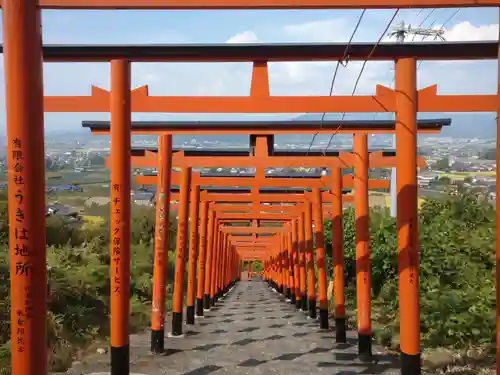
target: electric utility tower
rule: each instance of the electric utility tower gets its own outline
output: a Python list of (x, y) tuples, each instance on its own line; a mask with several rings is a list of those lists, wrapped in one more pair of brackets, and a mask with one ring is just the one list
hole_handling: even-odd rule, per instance
[[(421, 28), (423, 27), (412, 28), (411, 25), (405, 25), (404, 20), (400, 24), (392, 27), (392, 31), (387, 34), (390, 38), (395, 37), (398, 43), (403, 43), (408, 35), (413, 35), (412, 42), (417, 35), (422, 37), (422, 41), (431, 36), (435, 40), (445, 41), (443, 28)], [(392, 217), (396, 217), (397, 196), (396, 187), (396, 168), (392, 168), (391, 174), (390, 195), (390, 213)], [(393, 138), (393, 147), (396, 148), (396, 137), (394, 133)]]
[(423, 27), (412, 28), (411, 24), (407, 25), (402, 20), (401, 24), (392, 27), (392, 31), (387, 34), (390, 37), (396, 37), (397, 42), (403, 43), (408, 35), (412, 35), (414, 36), (413, 40), (417, 36), (423, 36), (422, 40), (431, 37), (435, 40), (445, 41), (444, 35), (445, 31), (443, 28), (421, 28)]

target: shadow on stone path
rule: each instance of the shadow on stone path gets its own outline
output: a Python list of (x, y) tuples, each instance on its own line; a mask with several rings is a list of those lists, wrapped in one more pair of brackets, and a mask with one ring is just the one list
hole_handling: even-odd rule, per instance
[[(164, 374), (172, 375), (265, 374), (301, 375), (306, 374), (334, 374), (343, 375), (364, 374), (390, 374), (399, 373), (399, 364), (397, 358), (384, 355), (377, 356), (375, 363), (363, 363), (357, 360), (357, 342), (354, 333), (348, 333), (348, 343), (337, 347), (334, 342), (334, 331), (320, 331), (318, 322), (307, 318), (306, 313), (296, 310), (294, 306), (284, 301), (284, 297), (268, 288), (266, 283), (259, 280), (252, 281), (240, 281), (228, 295), (220, 301), (215, 309), (205, 312), (205, 317), (197, 318), (195, 326), (184, 326), (185, 338), (165, 338), (166, 352), (162, 355), (154, 355), (149, 352), (150, 344), (150, 332), (130, 336), (131, 354), (131, 374), (157, 375)], [(103, 355), (95, 354), (80, 363), (75, 363), (68, 373), (76, 375), (87, 374), (109, 374), (109, 354)], [(166, 328), (171, 327), (168, 321)]]

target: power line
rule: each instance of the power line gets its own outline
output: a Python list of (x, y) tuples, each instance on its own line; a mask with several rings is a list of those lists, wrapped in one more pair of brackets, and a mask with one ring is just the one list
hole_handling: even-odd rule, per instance
[[(426, 21), (436, 8), (435, 8), (420, 22), (419, 27), (422, 26), (425, 21)], [(452, 16), (448, 18), (441, 28), (448, 22), (450, 22), (453, 17), (459, 12), (455, 11)], [(433, 25), (437, 22), (437, 18), (429, 25), (428, 29), (432, 29)], [(417, 72), (424, 60), (420, 60), (416, 68)], [(395, 79), (395, 75), (393, 73), (391, 81), (391, 85), (394, 83)], [(378, 113), (373, 114), (373, 119), (377, 118)], [(422, 9), (417, 15), (417, 16), (421, 14), (424, 9)], [(414, 41), (416, 34), (414, 34), (412, 41)], [(425, 38), (425, 37), (424, 35), (421, 40), (422, 42)], [(404, 37), (402, 41), (403, 43), (404, 41)]]
[[(427, 16), (422, 20), (418, 26), (419, 27), (421, 27), (430, 16), (435, 12), (437, 8), (433, 8)], [(415, 33), (412, 39), (412, 41), (414, 41), (416, 37), (416, 35)]]
[[(393, 22), (399, 12), (399, 7), (394, 13), (392, 17), (388, 23), (385, 29), (372, 49), (367, 57), (364, 61), (355, 83), (353, 90), (351, 95), (354, 96), (363, 73), (367, 63), (386, 34)], [(339, 126), (331, 136), (327, 145), (323, 152), (325, 155), (334, 137), (338, 132), (340, 128), (340, 124)], [(346, 112), (344, 112), (340, 121), (344, 120)]]
[[(363, 9), (358, 19), (357, 23), (349, 40), (341, 60), (338, 60), (335, 68), (331, 83), (329, 92), (329, 96), (332, 96), (335, 82), (338, 72), (340, 65), (346, 67), (349, 61), (348, 58), (348, 51), (354, 37), (360, 25), (364, 15), (367, 9)], [(306, 156), (308, 155), (316, 138), (319, 133), (318, 130), (313, 136), (307, 151)], [(322, 129), (324, 121), (326, 115), (326, 111), (322, 115), (320, 125), (320, 129)], [(344, 64), (345, 61), (345, 66)]]
[(444, 23), (443, 23), (441, 27), (444, 28), (444, 26), (448, 23), (460, 12), (462, 8), (457, 9)]
[[(452, 21), (455, 16), (461, 11), (461, 8), (459, 8), (441, 25), (441, 29), (444, 29), (445, 25)], [(425, 60), (420, 60), (417, 66), (417, 72), (418, 70), (424, 61)], [(434, 20), (431, 25), (432, 28), (432, 25), (438, 20)], [(423, 41), (424, 37), (422, 40)]]

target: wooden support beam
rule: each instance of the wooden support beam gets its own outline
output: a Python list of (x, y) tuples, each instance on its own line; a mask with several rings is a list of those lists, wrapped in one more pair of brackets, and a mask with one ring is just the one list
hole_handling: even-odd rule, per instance
[[(150, 0), (146, 1), (140, 0), (39, 0), (39, 7), (46, 9), (74, 9), (78, 10), (87, 9), (134, 9), (193, 10), (236, 9), (240, 10), (247, 9), (353, 9), (366, 8), (371, 9), (406, 8), (410, 9), (415, 8), (483, 7), (500, 7), (500, 0), (302, 0), (298, 1), (290, 0), (191, 0), (187, 1), (181, 0)], [(8, 0), (3, 0), (0, 4), (2, 5)]]

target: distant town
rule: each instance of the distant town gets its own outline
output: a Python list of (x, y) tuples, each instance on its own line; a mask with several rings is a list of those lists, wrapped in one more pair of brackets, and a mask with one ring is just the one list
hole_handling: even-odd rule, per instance
[[(496, 185), (495, 178), (496, 166), (495, 139), (463, 138), (436, 136), (419, 137), (418, 153), (424, 157), (428, 168), (420, 169), (418, 174), (419, 194), (421, 198), (454, 195), (462, 188), (485, 196), (490, 200), (496, 200)], [(105, 167), (105, 159), (109, 154), (109, 137), (93, 137), (47, 139), (45, 160), (46, 172), (47, 215), (57, 214), (76, 218), (81, 210), (68, 204), (61, 196), (71, 194), (85, 197), (85, 206), (108, 204), (109, 172)], [(248, 142), (245, 138), (222, 141), (191, 137), (174, 138), (174, 147), (186, 149), (225, 149), (248, 148)], [(138, 186), (133, 182), (131, 196), (134, 203), (140, 205), (154, 205), (155, 193), (155, 186)], [(304, 137), (303, 141), (292, 139), (281, 139), (277, 137), (275, 141), (275, 149), (303, 150), (309, 147), (311, 139)], [(370, 137), (370, 148), (374, 150), (394, 149), (391, 136), (374, 135)], [(266, 173), (293, 173), (330, 174), (327, 170), (300, 168), (293, 169), (269, 168)], [(329, 147), (331, 149), (352, 149), (352, 137), (338, 135)], [(250, 168), (214, 168), (209, 172), (239, 175), (246, 174), (250, 175), (255, 171)], [(132, 147), (149, 148), (156, 147), (156, 137), (134, 137)], [(370, 199), (377, 205), (389, 205), (388, 192), (374, 192)], [(373, 169), (369, 171), (372, 178), (390, 179), (391, 169)], [(5, 161), (3, 157), (0, 161), (0, 189), (6, 189)], [(310, 149), (315, 150), (324, 150), (328, 143), (328, 139), (318, 139)], [(155, 175), (156, 169), (133, 169), (133, 175)]]

